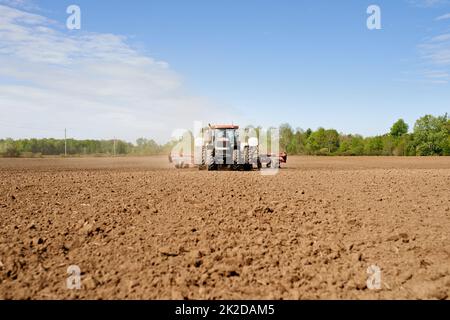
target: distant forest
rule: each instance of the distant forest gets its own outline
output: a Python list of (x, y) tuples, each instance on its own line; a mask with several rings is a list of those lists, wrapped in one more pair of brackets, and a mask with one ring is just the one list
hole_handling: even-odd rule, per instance
[[(299, 128), (294, 130), (289, 124), (280, 125), (280, 149), (292, 155), (336, 155), (359, 156), (363, 155), (376, 156), (450, 156), (450, 120), (447, 114), (440, 116), (427, 115), (417, 120), (411, 131), (405, 121), (401, 119), (394, 123), (387, 134), (371, 137), (364, 137), (360, 135), (344, 134), (332, 129), (319, 128), (314, 131), (310, 129), (304, 130)], [(117, 155), (155, 155), (168, 154), (176, 142), (172, 141), (163, 145), (158, 144), (154, 140), (141, 138), (137, 140), (135, 144), (119, 140), (83, 140), (67, 139), (67, 154), (71, 156), (92, 155), (100, 156)], [(65, 155), (65, 139), (0, 139), (0, 156), (7, 157), (27, 157), (56, 156)]]

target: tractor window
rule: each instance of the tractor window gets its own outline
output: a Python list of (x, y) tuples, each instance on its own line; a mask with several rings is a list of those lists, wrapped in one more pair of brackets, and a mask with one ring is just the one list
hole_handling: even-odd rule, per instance
[(234, 130), (227, 130), (226, 134), (228, 139), (230, 140), (228, 141), (234, 141)]
[(225, 130), (216, 130), (215, 136), (217, 137), (215, 138), (224, 138), (225, 136)]
[(219, 140), (222, 139), (226, 139), (229, 141), (233, 142), (235, 137), (235, 130), (229, 129), (216, 129), (215, 132), (215, 138)]

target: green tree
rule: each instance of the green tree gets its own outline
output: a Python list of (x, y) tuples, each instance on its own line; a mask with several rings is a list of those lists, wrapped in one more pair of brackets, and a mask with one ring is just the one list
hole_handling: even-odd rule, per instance
[(306, 147), (308, 151), (308, 153), (313, 154), (317, 154), (326, 144), (326, 139), (325, 130), (324, 128), (320, 128), (316, 131), (311, 132), (307, 140), (307, 144)]
[(435, 117), (431, 115), (427, 115), (417, 120), (414, 127), (414, 141), (416, 148), (416, 155), (443, 155), (448, 154), (449, 144), (449, 133), (448, 117), (446, 113), (444, 116)]
[(338, 150), (339, 146), (339, 134), (336, 130), (332, 129), (330, 129), (325, 131), (326, 137), (326, 142), (327, 144), (326, 149), (327, 147), (330, 153), (334, 153)]
[(12, 139), (6, 139), (3, 154), (3, 156), (8, 157), (19, 157), (21, 153), (19, 145), (19, 143), (18, 143)]
[(398, 121), (394, 123), (390, 130), (390, 135), (394, 137), (400, 137), (408, 133), (409, 126), (407, 125), (403, 119), (399, 119)]
[(337, 152), (340, 155), (358, 156), (364, 154), (364, 140), (362, 136), (358, 135), (341, 135), (339, 138), (340, 142), (339, 144), (339, 148)]
[(161, 153), (162, 147), (156, 142), (152, 139), (149, 140), (144, 138), (140, 138), (136, 140), (136, 145), (133, 152), (142, 155), (156, 155)]
[(295, 147), (296, 146), (293, 146), (291, 142), (292, 142), (294, 134), (292, 128), (289, 124), (282, 124), (279, 129), (280, 129), (279, 135), (280, 151), (285, 151), (289, 153), (291, 153)]
[(309, 137), (312, 133), (312, 131), (309, 127), (305, 132), (305, 137), (306, 139), (309, 138)]
[(297, 128), (295, 133), (291, 141), (289, 148), (291, 153), (294, 154), (305, 154), (306, 150), (305, 149), (306, 140), (307, 140), (306, 134), (301, 128)]
[(333, 153), (337, 151), (339, 147), (339, 135), (337, 131), (333, 129), (327, 130), (320, 128), (316, 131), (312, 132), (307, 141), (306, 148), (310, 154), (320, 154), (324, 155)]
[(388, 134), (387, 134), (383, 136), (382, 137), (382, 144), (383, 146), (381, 155), (387, 156), (391, 156), (394, 154), (394, 150), (395, 150), (398, 138), (395, 137)]
[(370, 137), (365, 139), (364, 144), (364, 154), (369, 155), (382, 155), (384, 147), (383, 142), (383, 140), (381, 136), (377, 136), (375, 137)]
[(447, 119), (447, 122), (445, 126), (446, 136), (447, 134), (447, 139), (444, 140), (442, 144), (443, 144), (443, 155), (448, 156), (450, 155), (450, 119)]

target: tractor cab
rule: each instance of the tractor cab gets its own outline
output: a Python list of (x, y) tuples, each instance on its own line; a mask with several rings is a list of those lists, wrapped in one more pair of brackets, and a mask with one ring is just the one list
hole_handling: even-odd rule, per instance
[(229, 165), (233, 164), (233, 156), (234, 150), (238, 148), (239, 135), (238, 126), (230, 125), (217, 125), (211, 127), (212, 133), (212, 142), (215, 151), (214, 154), (215, 159), (215, 163), (219, 165)]
[(239, 130), (239, 126), (233, 125), (209, 125), (209, 126), (206, 132), (206, 138), (202, 147), (202, 155), (200, 168), (206, 168), (209, 170), (227, 169), (236, 170), (250, 170), (252, 166), (249, 159), (249, 150), (248, 145), (241, 142)]

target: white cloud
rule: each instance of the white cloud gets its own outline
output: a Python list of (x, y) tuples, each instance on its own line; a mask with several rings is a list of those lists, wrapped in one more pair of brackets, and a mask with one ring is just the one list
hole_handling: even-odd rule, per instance
[(442, 35), (433, 38), (430, 40), (420, 45), (419, 46), (420, 51), (423, 59), (428, 63), (433, 65), (446, 66), (450, 66), (450, 37), (447, 37), (447, 35)]
[(447, 84), (450, 79), (450, 74), (447, 72), (439, 70), (427, 70), (423, 73), (426, 79), (432, 82), (440, 84)]
[(12, 7), (28, 10), (38, 10), (39, 8), (35, 3), (33, 0), (0, 0), (0, 4), (3, 4)]
[(437, 21), (445, 20), (450, 19), (450, 13), (446, 14), (440, 16), (435, 19)]
[[(112, 34), (103, 34), (83, 32), (67, 32), (43, 16), (0, 5), (0, 99), (0, 137), (12, 136), (55, 135), (60, 133), (64, 127), (69, 127), (72, 135), (81, 138), (110, 138), (114, 136), (133, 141), (140, 136), (153, 137), (160, 141), (168, 139), (175, 128), (191, 128), (194, 120), (228, 120), (227, 115), (205, 98), (194, 96), (186, 92), (181, 78), (166, 62), (158, 61), (133, 49), (124, 37)], [(35, 128), (28, 131), (25, 127)], [(37, 132), (36, 127), (43, 131)]]
[(450, 74), (450, 33), (435, 36), (431, 38), (419, 45), (419, 49), (421, 57), (425, 64), (428, 68), (430, 69), (422, 73), (425, 79), (429, 80), (434, 83), (440, 83), (438, 84), (447, 83), (450, 81), (449, 72)]
[(440, 42), (444, 42), (450, 40), (450, 33), (446, 33), (448, 34), (444, 34), (433, 37), (430, 41), (430, 42), (435, 43)]
[(450, 2), (447, 0), (407, 0), (407, 2), (414, 6), (426, 8), (431, 8), (447, 4)]
[[(420, 72), (424, 81), (437, 84), (448, 84), (450, 80), (449, 74), (450, 70), (450, 32), (430, 37), (418, 45), (420, 56), (425, 66), (428, 70)], [(432, 8), (440, 6), (449, 5), (450, 1), (448, 0), (407, 0), (409, 3), (419, 7), (428, 8)], [(437, 21), (450, 19), (450, 13), (439, 16), (433, 20)]]

